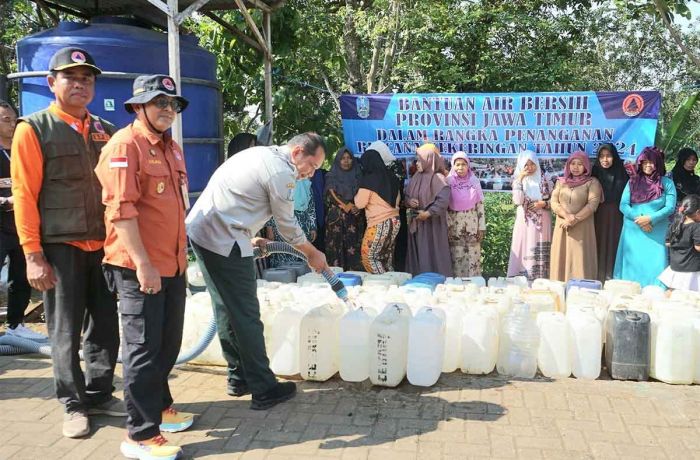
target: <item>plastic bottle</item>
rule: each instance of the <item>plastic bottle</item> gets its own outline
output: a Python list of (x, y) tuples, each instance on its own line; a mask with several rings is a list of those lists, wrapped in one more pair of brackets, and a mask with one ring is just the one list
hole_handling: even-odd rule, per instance
[(520, 378), (533, 378), (537, 371), (537, 355), (539, 343), (539, 332), (535, 321), (531, 315), (529, 306), (517, 300), (514, 304), (512, 311), (503, 319), (502, 336), (506, 338), (505, 343), (501, 342), (503, 347), (499, 354), (498, 373)]

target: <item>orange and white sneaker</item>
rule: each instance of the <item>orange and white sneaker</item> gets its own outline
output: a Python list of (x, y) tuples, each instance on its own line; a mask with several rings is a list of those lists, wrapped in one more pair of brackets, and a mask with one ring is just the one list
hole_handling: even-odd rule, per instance
[(181, 412), (178, 411), (171, 406), (162, 412), (162, 420), (160, 426), (160, 431), (175, 433), (173, 432), (180, 432), (186, 430), (193, 425), (194, 414)]
[(127, 437), (120, 445), (120, 450), (123, 456), (130, 459), (145, 460), (175, 460), (181, 455), (182, 451), (181, 447), (175, 445), (169, 444), (168, 440), (160, 434), (145, 441), (135, 441)]

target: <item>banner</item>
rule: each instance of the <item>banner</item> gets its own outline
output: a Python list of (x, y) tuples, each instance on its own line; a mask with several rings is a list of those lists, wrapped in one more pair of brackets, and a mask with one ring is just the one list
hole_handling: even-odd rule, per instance
[(482, 188), (494, 190), (508, 190), (516, 156), (521, 150), (530, 149), (536, 151), (549, 178), (555, 181), (563, 170), (563, 161), (571, 152), (582, 150), (593, 156), (601, 143), (614, 143), (624, 161), (633, 161), (645, 146), (653, 145), (662, 96), (656, 91), (633, 91), (626, 92), (491, 93), (452, 93), (343, 95), (340, 99), (345, 143), (356, 155), (360, 155), (369, 143), (378, 140), (385, 142), (397, 158), (412, 159), (418, 146), (426, 142), (435, 143), (443, 155), (448, 158), (457, 151), (464, 151), (472, 162), (472, 167), (482, 179)]

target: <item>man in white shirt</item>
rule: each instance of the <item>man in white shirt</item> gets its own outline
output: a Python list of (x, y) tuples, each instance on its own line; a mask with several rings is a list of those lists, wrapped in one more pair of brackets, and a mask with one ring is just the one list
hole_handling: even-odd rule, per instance
[(325, 143), (317, 133), (304, 133), (294, 137), (285, 146), (253, 147), (236, 154), (217, 169), (186, 219), (187, 230), (215, 307), (228, 312), (229, 325), (218, 323), (219, 328), (230, 326), (238, 342), (225, 356), (234, 369), (234, 391), (237, 396), (252, 393), (251, 409), (264, 410), (293, 397), (297, 391), (294, 382), (279, 383), (270, 369), (265, 347), (257, 291), (253, 253), (253, 246), (264, 246), (267, 240), (254, 237), (270, 218), (274, 217), (280, 232), (286, 241), (305, 255), (311, 268), (317, 271), (328, 269), (325, 255), (308, 242), (294, 215), (294, 191), (297, 180), (311, 177), (325, 160)]

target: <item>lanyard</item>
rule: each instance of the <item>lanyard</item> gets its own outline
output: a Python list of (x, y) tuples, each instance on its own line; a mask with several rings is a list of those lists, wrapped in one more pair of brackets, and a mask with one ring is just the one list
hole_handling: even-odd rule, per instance
[(9, 155), (7, 150), (3, 148), (0, 148), (2, 151), (5, 157), (7, 158), (8, 162), (11, 161), (10, 155)]

